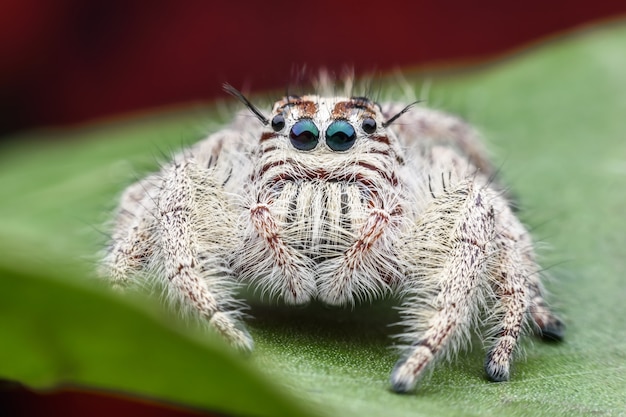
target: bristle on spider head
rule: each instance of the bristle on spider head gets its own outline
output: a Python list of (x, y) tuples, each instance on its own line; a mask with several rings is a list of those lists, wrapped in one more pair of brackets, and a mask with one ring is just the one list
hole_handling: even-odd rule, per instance
[(409, 111), (413, 106), (421, 102), (421, 100), (419, 100), (409, 104), (396, 114), (383, 123), (382, 126), (386, 128), (394, 122), (401, 116), (405, 113)]
[(264, 125), (269, 125), (269, 119), (255, 106), (238, 90), (234, 87), (227, 83), (223, 83), (223, 90), (232, 95), (242, 102)]

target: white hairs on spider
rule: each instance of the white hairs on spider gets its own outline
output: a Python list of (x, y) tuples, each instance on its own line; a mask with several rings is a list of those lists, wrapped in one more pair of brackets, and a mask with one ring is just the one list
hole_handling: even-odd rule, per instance
[(327, 95), (335, 90), (327, 75), (321, 75), (318, 84), (319, 95), (288, 96), (276, 101), (270, 111), (261, 111), (232, 86), (224, 87), (246, 105), (249, 111), (236, 116), (231, 124), (178, 155), (158, 172), (130, 186), (124, 194), (114, 220), (112, 238), (100, 268), (117, 289), (138, 282), (152, 282), (162, 288), (165, 301), (184, 315), (200, 320), (243, 351), (253, 349), (252, 339), (243, 324), (244, 301), (236, 298), (238, 285), (251, 285), (267, 297), (283, 299), (287, 304), (303, 304), (315, 298), (329, 304), (346, 306), (392, 294), (401, 297), (403, 355), (391, 373), (391, 388), (399, 393), (411, 390), (437, 359), (451, 357), (468, 342), (470, 333), (483, 331), (488, 350), (485, 367), (489, 380), (507, 381), (518, 341), (529, 322), (544, 339), (561, 339), (564, 325), (547, 307), (531, 238), (510, 207), (510, 202), (496, 181), (494, 169), (476, 131), (457, 117), (412, 104), (388, 102), (378, 104), (367, 97), (351, 96), (352, 80), (342, 96)]

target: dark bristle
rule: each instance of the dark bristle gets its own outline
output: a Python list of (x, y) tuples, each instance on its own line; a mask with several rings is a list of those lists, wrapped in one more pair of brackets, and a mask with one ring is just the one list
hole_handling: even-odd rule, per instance
[(363, 109), (363, 110), (372, 108), (373, 107), (377, 106), (377, 103), (364, 96), (354, 96), (350, 98), (353, 103), (354, 107), (358, 109)]
[(223, 83), (223, 90), (232, 95), (245, 104), (252, 113), (265, 125), (269, 125), (269, 119), (255, 106), (238, 90), (228, 83)]
[(408, 105), (399, 112), (383, 123), (383, 127), (387, 127), (397, 120), (397, 119), (405, 113), (409, 111), (413, 106), (421, 102), (421, 100), (420, 100), (413, 102)]

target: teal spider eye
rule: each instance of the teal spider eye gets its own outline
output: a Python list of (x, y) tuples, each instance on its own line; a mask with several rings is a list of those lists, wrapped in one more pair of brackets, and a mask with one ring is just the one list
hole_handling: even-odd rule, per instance
[(312, 120), (308, 119), (302, 119), (295, 123), (291, 129), (290, 134), (290, 140), (292, 144), (296, 149), (308, 151), (313, 149), (317, 146), (319, 137), (319, 130)]
[(333, 151), (346, 151), (354, 145), (356, 138), (356, 134), (355, 130), (351, 124), (344, 120), (337, 120), (328, 127), (326, 131), (326, 143)]

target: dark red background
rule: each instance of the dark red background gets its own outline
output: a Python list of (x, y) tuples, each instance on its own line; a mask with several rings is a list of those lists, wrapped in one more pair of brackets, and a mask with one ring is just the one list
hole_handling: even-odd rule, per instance
[[(244, 89), (281, 88), (294, 81), (294, 71), (305, 66), (312, 72), (321, 66), (337, 71), (352, 65), (358, 74), (371, 72), (476, 62), (521, 48), (530, 43), (578, 26), (626, 14), (626, 2), (622, 0), (571, 1), (563, 0), (527, 0), (523, 2), (504, 2), (500, 0), (378, 1), (253, 1), (25, 0), (2, 0), (0, 7), (0, 135), (22, 129), (48, 125), (67, 125), (137, 110), (199, 100), (209, 100), (222, 94), (221, 85), (225, 81)], [(115, 415), (160, 416), (189, 415), (166, 408), (99, 395), (88, 395), (72, 391), (42, 395), (0, 384), (0, 405), (12, 415), (81, 416)]]
[(515, 48), (542, 37), (598, 19), (626, 13), (626, 2), (619, 0), (574, 1), (560, 0), (529, 0), (521, 2), (504, 2), (499, 0), (379, 1), (337, 0), (301, 1), (289, 0), (267, 1), (216, 0), (212, 1), (70, 0), (2, 0), (0, 7), (0, 134), (34, 126), (70, 124), (134, 110), (197, 100), (208, 100), (222, 94), (221, 85), (225, 80), (240, 88), (260, 89), (284, 87), (293, 80), (294, 70), (306, 66), (310, 71), (323, 66), (335, 71), (353, 65), (358, 74), (424, 65), (473, 61)]

